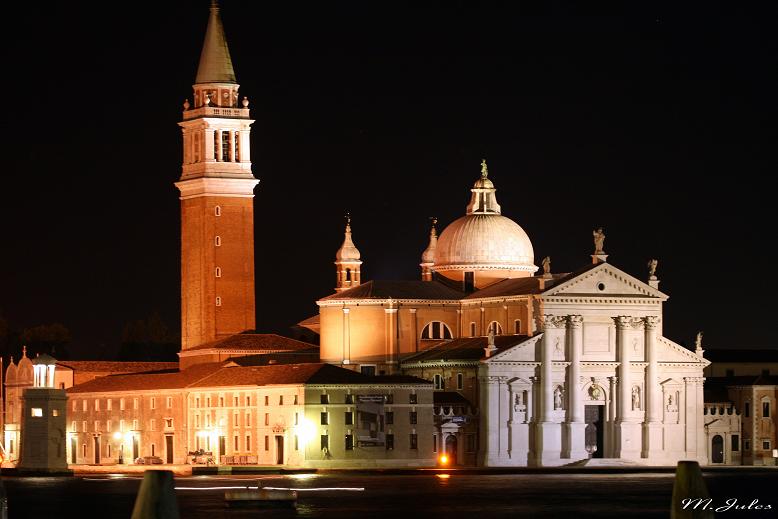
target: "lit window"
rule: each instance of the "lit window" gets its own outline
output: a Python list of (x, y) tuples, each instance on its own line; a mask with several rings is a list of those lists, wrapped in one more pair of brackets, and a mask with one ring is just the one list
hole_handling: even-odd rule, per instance
[(216, 278), (220, 278), (221, 276), (221, 269), (220, 267), (216, 267), (215, 270), (215, 276)]
[(88, 401), (84, 400), (82, 402), (82, 411), (86, 412), (87, 410), (87, 402)]
[(215, 236), (215, 246), (217, 247), (221, 246), (221, 237), (219, 236)]
[(59, 412), (58, 409), (52, 409), (52, 416), (55, 417), (59, 416)]
[(100, 403), (99, 399), (96, 399), (94, 403), (95, 411), (100, 411)]
[(446, 324), (439, 321), (432, 321), (423, 328), (421, 336), (422, 339), (452, 339), (452, 334), (450, 328)]
[(216, 306), (219, 307), (223, 304), (222, 303), (221, 297), (217, 296), (216, 299)]
[(77, 410), (77, 400), (74, 399), (72, 403), (72, 410), (75, 411)]
[(120, 400), (120, 410), (125, 410), (125, 400), (126, 399), (122, 398)]
[(221, 207), (217, 205), (216, 207), (215, 205), (214, 212), (215, 216), (219, 217), (220, 215), (221, 217)]
[(43, 417), (42, 408), (32, 408), (31, 411), (31, 416), (34, 417)]
[(111, 411), (112, 409), (112, 399), (108, 398), (107, 401), (106, 407), (108, 411)]

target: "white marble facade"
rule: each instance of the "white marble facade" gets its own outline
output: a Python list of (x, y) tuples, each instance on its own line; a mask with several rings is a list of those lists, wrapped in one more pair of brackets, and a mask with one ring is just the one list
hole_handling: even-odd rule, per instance
[(519, 344), (483, 360), (479, 367), (481, 429), (480, 464), (486, 466), (558, 466), (593, 457), (615, 458), (652, 465), (674, 464), (681, 459), (707, 462), (703, 423), (703, 370), (710, 362), (662, 336), (662, 304), (668, 296), (605, 262), (542, 293), (536, 327), (542, 331)]

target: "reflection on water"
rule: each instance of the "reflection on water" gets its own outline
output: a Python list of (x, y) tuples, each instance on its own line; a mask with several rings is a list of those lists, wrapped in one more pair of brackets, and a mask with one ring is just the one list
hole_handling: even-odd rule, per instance
[[(360, 474), (307, 474), (260, 476), (201, 476), (175, 478), (181, 517), (188, 519), (205, 519), (261, 517), (269, 519), (290, 517), (404, 519), (416, 516), (479, 519), (495, 517), (562, 517), (574, 514), (579, 517), (668, 517), (674, 475), (665, 473), (628, 474), (532, 474), (470, 475), (456, 474), (386, 475)], [(92, 517), (129, 517), (140, 482), (139, 478), (91, 477), (85, 478), (4, 478), (11, 518), (74, 517), (81, 519)], [(735, 498), (746, 503), (756, 498), (778, 510), (778, 499), (774, 489), (778, 487), (778, 470), (733, 470), (705, 475), (711, 496), (718, 499)], [(225, 508), (223, 487), (255, 487), (260, 483), (263, 487), (300, 488), (297, 510), (270, 509), (264, 510)], [(755, 510), (740, 511), (730, 510), (726, 517), (776, 517)]]

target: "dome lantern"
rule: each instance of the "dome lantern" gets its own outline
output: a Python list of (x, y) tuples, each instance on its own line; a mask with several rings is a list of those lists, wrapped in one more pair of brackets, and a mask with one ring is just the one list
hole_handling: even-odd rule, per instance
[(37, 356), (32, 362), (34, 373), (34, 387), (39, 388), (54, 388), (56, 359), (45, 353)]

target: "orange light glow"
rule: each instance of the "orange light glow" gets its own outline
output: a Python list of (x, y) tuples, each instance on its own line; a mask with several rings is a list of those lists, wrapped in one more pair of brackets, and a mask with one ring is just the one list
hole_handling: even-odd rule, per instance
[(439, 461), (441, 465), (447, 465), (449, 460), (447, 455), (444, 454), (439, 457)]

